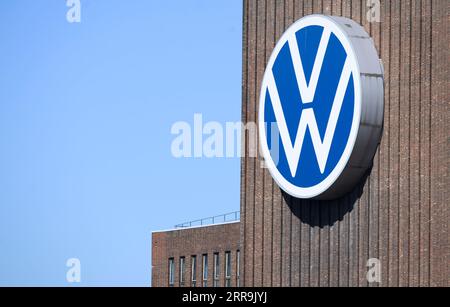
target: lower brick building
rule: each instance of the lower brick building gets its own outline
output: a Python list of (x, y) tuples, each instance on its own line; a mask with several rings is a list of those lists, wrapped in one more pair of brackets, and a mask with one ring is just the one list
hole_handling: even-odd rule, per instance
[(226, 223), (203, 226), (188, 227), (164, 231), (153, 232), (152, 237), (152, 286), (161, 287), (209, 287), (240, 286), (240, 223), (236, 221)]

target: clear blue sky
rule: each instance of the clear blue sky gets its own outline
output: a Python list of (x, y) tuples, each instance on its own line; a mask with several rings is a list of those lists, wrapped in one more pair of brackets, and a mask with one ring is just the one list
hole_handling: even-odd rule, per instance
[(151, 278), (151, 230), (170, 228), (178, 222), (239, 210), (239, 159), (176, 159), (171, 156), (170, 146), (174, 137), (170, 132), (171, 125), (177, 120), (192, 121), (194, 113), (202, 113), (205, 121), (240, 121), (241, 90), (242, 2), (235, 0), (163, 0), (81, 0), (81, 23), (67, 23), (66, 18), (66, 0), (45, 0), (36, 1), (14, 0), (0, 3), (0, 285), (66, 285), (66, 260), (73, 257), (80, 258), (82, 285), (149, 285)]

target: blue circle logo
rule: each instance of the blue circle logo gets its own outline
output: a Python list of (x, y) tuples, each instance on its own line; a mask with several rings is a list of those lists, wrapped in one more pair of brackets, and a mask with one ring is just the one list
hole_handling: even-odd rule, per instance
[(283, 35), (273, 51), (264, 75), (260, 96), (259, 119), (260, 142), (266, 164), (275, 180), (283, 190), (296, 197), (303, 198), (313, 198), (327, 191), (336, 181), (344, 170), (351, 156), (360, 124), (361, 101), (360, 78), (358, 61), (347, 32), (330, 17), (315, 15), (301, 19), (292, 25)]

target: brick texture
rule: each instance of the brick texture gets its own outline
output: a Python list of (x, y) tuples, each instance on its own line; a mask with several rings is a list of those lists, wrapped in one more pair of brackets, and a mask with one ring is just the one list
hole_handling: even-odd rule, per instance
[(175, 265), (174, 286), (180, 286), (179, 273), (180, 257), (185, 257), (185, 282), (184, 286), (191, 286), (191, 256), (195, 255), (197, 260), (196, 279), (198, 287), (202, 286), (202, 255), (208, 254), (208, 286), (213, 286), (214, 257), (214, 253), (219, 253), (219, 286), (225, 286), (225, 252), (231, 252), (231, 286), (236, 286), (237, 278), (236, 270), (237, 262), (237, 251), (240, 250), (240, 227), (239, 222), (231, 223), (184, 229), (161, 232), (154, 232), (152, 235), (152, 286), (161, 287), (165, 287), (169, 286), (169, 258), (173, 258)]
[[(276, 42), (287, 27), (303, 16), (315, 13), (337, 15), (351, 18), (363, 26), (373, 39), (385, 69), (385, 107), (383, 136), (370, 173), (350, 194), (336, 201), (302, 201), (283, 194), (266, 169), (260, 169), (261, 158), (243, 158), (241, 166), (241, 232), (244, 256), (243, 276), (246, 286), (449, 286), (450, 277), (449, 266), (449, 236), (448, 232), (450, 187), (449, 182), (450, 148), (449, 93), (450, 59), (448, 43), (450, 1), (444, 0), (381, 0), (381, 22), (368, 22), (366, 16), (368, 8), (366, 0), (244, 0), (243, 35), (243, 89), (242, 118), (244, 122), (256, 121), (260, 86), (266, 64)], [(368, 283), (366, 263), (369, 258), (379, 258), (381, 262), (381, 283)], [(246, 150), (247, 155), (249, 150), (247, 141)]]

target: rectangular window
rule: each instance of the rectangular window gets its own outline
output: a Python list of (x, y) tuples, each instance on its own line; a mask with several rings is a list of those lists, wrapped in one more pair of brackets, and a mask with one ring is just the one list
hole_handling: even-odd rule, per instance
[(180, 257), (179, 272), (179, 282), (180, 286), (184, 286), (185, 284), (185, 257)]
[(175, 267), (174, 258), (169, 258), (169, 281), (169, 286), (172, 287), (174, 286), (174, 281)]
[(214, 277), (213, 284), (214, 287), (218, 287), (219, 285), (220, 266), (219, 254), (220, 253), (214, 253), (214, 275), (213, 273)]
[(237, 260), (236, 258), (237, 263), (236, 261), (237, 266), (236, 271), (236, 287), (240, 287), (240, 252), (241, 251), (237, 250), (236, 256)]
[(228, 250), (226, 253), (225, 251), (225, 285), (226, 287), (230, 287), (231, 285), (231, 254)]
[(196, 287), (196, 279), (197, 271), (196, 273), (197, 263), (197, 258), (194, 254), (192, 257), (191, 255), (191, 285), (192, 287)]
[(206, 254), (205, 253), (202, 257), (202, 283), (203, 287), (207, 287), (208, 273), (208, 255)]

